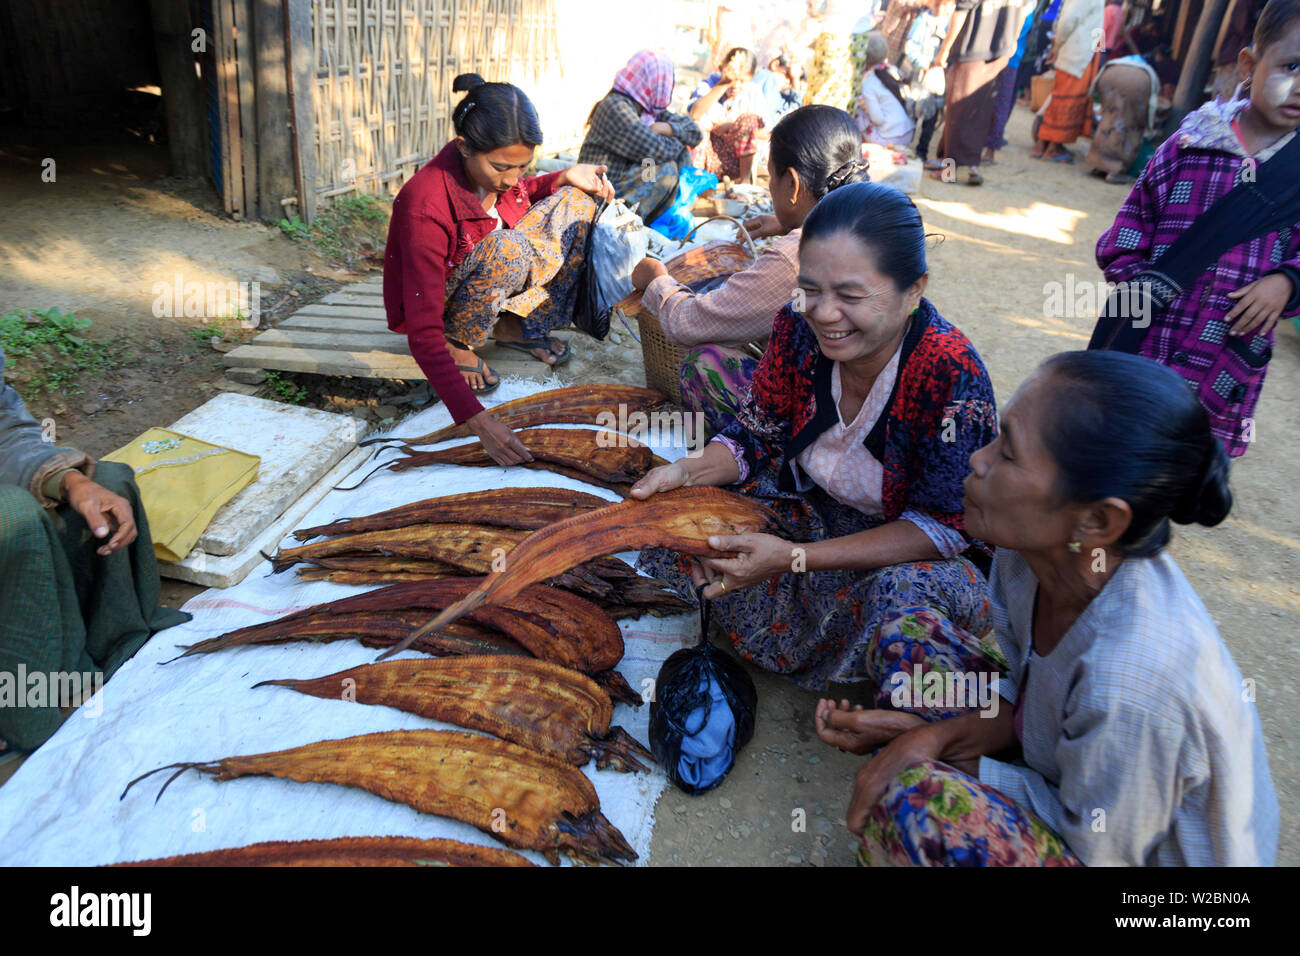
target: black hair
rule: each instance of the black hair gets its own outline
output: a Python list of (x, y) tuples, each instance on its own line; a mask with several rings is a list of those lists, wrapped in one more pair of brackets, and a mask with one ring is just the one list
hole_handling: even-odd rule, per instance
[(743, 47), (735, 47), (727, 51), (721, 59), (719, 66), (719, 72), (730, 61), (733, 56), (740, 54), (744, 55), (747, 71), (751, 76), (757, 71), (757, 55), (750, 49)]
[(459, 74), (453, 81), (453, 92), (467, 91), (452, 112), (452, 122), (456, 133), (464, 139), (471, 153), (478, 154), (521, 144), (533, 147), (541, 145), (543, 137), (535, 108), (523, 91), (509, 83), (486, 82), (477, 73)]
[(1130, 525), (1116, 543), (1125, 555), (1146, 557), (1158, 553), (1170, 540), (1170, 522), (1215, 526), (1225, 519), (1233, 502), (1228, 483), (1229, 458), (1211, 429), (1208, 414), (1185, 379), (1167, 367), (1145, 357), (1117, 351), (1094, 350), (1058, 353), (1045, 361), (1039, 369), (1052, 377), (1051, 404), (1042, 438), (1061, 471), (1059, 491), (1065, 501), (1082, 503), (1117, 497), (1127, 502), (1133, 514)]
[(809, 239), (821, 239), (840, 232), (848, 232), (871, 250), (878, 270), (892, 279), (897, 290), (902, 292), (926, 274), (925, 237), (921, 215), (909, 197), (894, 187), (868, 181), (849, 184), (831, 191), (817, 203), (804, 222), (800, 239), (801, 248)]
[(782, 117), (772, 130), (770, 138), (769, 169), (773, 177), (784, 176), (792, 167), (814, 198), (819, 199), (834, 188), (865, 179), (867, 175), (867, 164), (861, 160), (860, 133), (852, 117), (846, 111), (827, 105), (810, 105), (796, 109)]
[(1256, 24), (1252, 40), (1253, 51), (1256, 56), (1262, 55), (1267, 48), (1282, 38), (1291, 24), (1300, 19), (1300, 0), (1268, 0)]

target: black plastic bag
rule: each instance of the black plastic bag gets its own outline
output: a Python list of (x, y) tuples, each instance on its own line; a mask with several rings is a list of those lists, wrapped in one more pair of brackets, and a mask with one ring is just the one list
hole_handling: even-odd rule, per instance
[(597, 199), (595, 214), (590, 224), (583, 252), (583, 262), (577, 286), (572, 324), (578, 329), (599, 341), (605, 339), (608, 334), (612, 308), (602, 308), (595, 274), (591, 264), (593, 243), (596, 226), (608, 203), (603, 199)]
[(702, 586), (697, 592), (701, 610), (701, 633), (698, 645), (675, 652), (664, 663), (657, 678), (649, 718), (649, 748), (674, 784), (690, 795), (700, 795), (718, 786), (734, 766), (736, 754), (753, 737), (758, 697), (753, 681), (740, 665), (708, 641), (709, 603), (702, 596)]

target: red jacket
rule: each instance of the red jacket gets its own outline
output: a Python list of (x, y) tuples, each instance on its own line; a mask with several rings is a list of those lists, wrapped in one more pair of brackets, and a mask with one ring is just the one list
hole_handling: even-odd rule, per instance
[[(394, 201), (385, 254), (383, 297), (389, 328), (408, 335), (410, 352), (457, 424), (483, 410), (474, 393), (455, 366), (444, 339), (443, 313), (448, 273), (496, 226), (496, 221), (482, 206), (477, 193), (466, 177), (454, 140), (405, 184)], [(504, 227), (513, 227), (534, 202), (553, 193), (559, 173), (521, 179), (495, 203)]]

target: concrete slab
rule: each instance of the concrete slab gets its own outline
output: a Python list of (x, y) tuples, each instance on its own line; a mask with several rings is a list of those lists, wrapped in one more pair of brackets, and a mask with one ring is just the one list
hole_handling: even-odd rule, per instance
[(259, 478), (227, 503), (218, 513), (199, 540), (197, 550), (211, 557), (236, 555), (313, 487), (317, 481), (347, 454), (368, 431), (368, 424), (352, 417), (231, 393), (220, 394), (171, 425), (172, 430), (260, 457)]

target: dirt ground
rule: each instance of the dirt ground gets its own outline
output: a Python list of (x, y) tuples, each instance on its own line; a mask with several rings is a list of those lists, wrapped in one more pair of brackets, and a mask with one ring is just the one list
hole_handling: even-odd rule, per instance
[[(226, 220), (209, 187), (192, 181), (156, 178), (167, 167), (157, 148), (130, 142), (77, 150), (59, 146), (59, 183), (41, 185), (38, 164), (45, 152), (0, 144), (0, 310), (62, 306), (94, 319), (93, 336), (130, 336), (131, 360), (114, 373), (85, 380), (80, 394), (35, 399), (32, 407), (59, 422), (60, 440), (102, 455), (150, 426), (173, 422), (225, 386), (217, 355), (185, 334), (194, 320), (154, 319), (152, 285), (180, 270), (188, 280), (262, 280), (264, 302), (283, 314), (361, 273), (338, 269), (264, 225)], [(1028, 112), (1017, 107), (1006, 134), (1011, 142), (978, 189), (926, 180), (916, 201), (934, 238), (929, 252), (931, 301), (975, 341), (1003, 403), (1042, 359), (1059, 350), (1084, 347), (1095, 316), (1047, 318), (1045, 284), (1099, 280), (1092, 254), (1098, 235), (1109, 225), (1126, 191), (1088, 176), (1083, 168), (1028, 159)], [(1300, 511), (1287, 491), (1297, 471), (1293, 437), (1300, 417), (1300, 340), (1289, 322), (1279, 328), (1272, 367), (1258, 414), (1256, 446), (1234, 466), (1235, 511), (1218, 529), (1179, 529), (1172, 550), (1221, 628), (1244, 676), (1254, 680), (1283, 817), (1279, 864), (1300, 864), (1300, 783), (1297, 779), (1296, 630)], [(843, 827), (844, 809), (859, 760), (820, 745), (811, 729), (815, 696), (751, 668), (761, 701), (756, 735), (721, 788), (695, 799), (669, 788), (659, 803), (651, 860), (655, 865), (849, 865), (854, 843)], [(575, 335), (576, 358), (560, 371), (566, 381), (643, 383), (639, 345), (619, 323), (604, 345)], [(177, 607), (197, 589), (170, 583), (163, 601)], [(861, 696), (853, 687), (835, 696)]]

